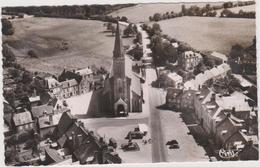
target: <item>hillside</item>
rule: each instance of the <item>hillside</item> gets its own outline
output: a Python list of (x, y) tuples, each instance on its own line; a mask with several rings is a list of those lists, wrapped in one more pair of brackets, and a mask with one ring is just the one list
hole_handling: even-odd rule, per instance
[[(3, 36), (3, 40), (8, 42), (16, 56), (19, 63), (27, 69), (31, 71), (38, 71), (49, 72), (55, 74), (60, 73), (64, 68), (68, 68), (72, 69), (77, 68), (83, 68), (94, 64), (97, 66), (105, 66), (106, 70), (110, 68), (114, 42), (114, 38), (111, 34), (111, 32), (103, 32), (107, 29), (103, 25), (104, 23), (99, 21), (68, 19), (46, 18), (28, 18), (24, 19), (19, 19), (12, 21), (15, 28), (15, 34), (9, 37)], [(27, 54), (29, 50), (34, 50), (38, 58), (30, 58)], [(62, 50), (61, 47), (62, 43), (67, 43), (68, 49)], [(128, 39), (124, 39), (124, 45), (126, 45), (132, 40)]]
[[(252, 44), (252, 40), (256, 34), (256, 30), (255, 19), (226, 18), (206, 17), (182, 17), (178, 18), (160, 21), (157, 23), (159, 23), (164, 34), (166, 34), (181, 41), (185, 42), (189, 44), (196, 49), (200, 50), (217, 51), (225, 54), (229, 54), (232, 46), (237, 43), (243, 45), (241, 46), (247, 47)], [(153, 23), (150, 23), (151, 26)]]
[[(182, 3), (150, 3), (148, 4), (139, 4), (135, 6), (131, 7), (124, 8), (116, 11), (108, 15), (117, 16), (126, 16), (129, 20), (130, 21), (135, 23), (142, 22), (148, 22), (149, 20), (149, 16), (151, 16), (155, 14), (156, 13), (162, 13), (174, 11), (176, 13), (180, 12), (181, 10)], [(197, 5), (198, 7), (202, 7), (206, 5), (208, 3), (183, 3), (184, 4), (186, 8), (188, 8), (192, 5)], [(223, 3), (219, 2), (217, 3), (209, 3), (211, 5), (220, 5)]]
[[(254, 5), (242, 6), (241, 6), (230, 8), (227, 9), (234, 13), (239, 13), (240, 10), (243, 10), (245, 12), (254, 12), (256, 8), (255, 3)], [(216, 10), (217, 12), (217, 16), (220, 16), (222, 11), (224, 10), (222, 9), (218, 10)]]

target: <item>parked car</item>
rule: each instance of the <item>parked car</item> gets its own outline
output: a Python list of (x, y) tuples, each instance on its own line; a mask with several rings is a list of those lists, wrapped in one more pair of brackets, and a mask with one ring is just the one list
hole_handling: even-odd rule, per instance
[(142, 139), (144, 135), (143, 134), (142, 132), (138, 131), (130, 131), (125, 138), (126, 139)]
[(135, 142), (131, 142), (123, 144), (122, 143), (121, 148), (125, 151), (140, 151), (140, 149), (139, 145)]
[(179, 145), (179, 144), (176, 140), (172, 140), (170, 141), (169, 141), (165, 144), (168, 145), (169, 145), (169, 149), (176, 149), (180, 148)]

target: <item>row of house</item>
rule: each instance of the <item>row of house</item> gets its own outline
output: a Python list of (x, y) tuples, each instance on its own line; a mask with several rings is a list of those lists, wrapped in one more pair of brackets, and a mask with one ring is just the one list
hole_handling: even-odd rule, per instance
[(75, 71), (72, 71), (64, 70), (58, 78), (50, 77), (45, 78), (46, 82), (47, 89), (59, 99), (64, 98), (69, 98), (69, 97), (89, 92), (92, 88), (93, 84), (93, 72), (90, 68), (86, 68), (84, 69), (79, 70)]
[(184, 85), (184, 87), (186, 90), (191, 89), (195, 90), (199, 90), (205, 82), (211, 80), (213, 81), (219, 78), (222, 78), (226, 76), (226, 75), (230, 70), (230, 66), (227, 64), (223, 63), (222, 65), (216, 66), (209, 70), (204, 71), (206, 72), (199, 73), (199, 74), (195, 76), (195, 78), (185, 82)]
[[(167, 89), (166, 103), (169, 108), (183, 112), (190, 112), (194, 113), (198, 123), (201, 125), (207, 134), (215, 143), (218, 148), (222, 148), (227, 149), (234, 148), (238, 150), (242, 150), (248, 146), (251, 146), (258, 151), (258, 141), (257, 132), (253, 131), (253, 126), (257, 125), (257, 110), (254, 106), (250, 106), (249, 100), (252, 100), (240, 92), (235, 92), (228, 96), (224, 96), (220, 94), (216, 94), (205, 86), (204, 86), (199, 90), (187, 90), (171, 88)], [(258, 156), (258, 154), (250, 158)]]
[(80, 164), (93, 164), (116, 163), (121, 163), (122, 161), (121, 159), (115, 151), (115, 149), (108, 145), (105, 140), (101, 137), (99, 137), (92, 132), (86, 129), (85, 128), (82, 122), (78, 121), (76, 118), (71, 115), (69, 111), (63, 113), (59, 122), (53, 133), (53, 139), (54, 143), (58, 143), (56, 148), (51, 148), (49, 147), (45, 148), (45, 157), (44, 161), (46, 165), (54, 164), (59, 165), (68, 160), (71, 164), (75, 164), (76, 161)]

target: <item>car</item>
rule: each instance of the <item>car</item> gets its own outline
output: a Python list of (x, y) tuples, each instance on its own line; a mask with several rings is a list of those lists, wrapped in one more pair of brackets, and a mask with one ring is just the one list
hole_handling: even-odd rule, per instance
[(138, 131), (130, 131), (125, 138), (126, 139), (142, 139), (144, 135), (143, 134), (142, 132)]
[(123, 149), (123, 151), (140, 151), (140, 149), (139, 145), (135, 142), (128, 142), (130, 143), (125, 143), (121, 145), (121, 149)]
[(169, 141), (165, 144), (168, 145), (169, 145), (169, 149), (179, 149), (180, 148), (179, 144), (176, 140), (173, 140)]
[(177, 144), (179, 143), (175, 140), (171, 140), (167, 142), (166, 145), (170, 145)]

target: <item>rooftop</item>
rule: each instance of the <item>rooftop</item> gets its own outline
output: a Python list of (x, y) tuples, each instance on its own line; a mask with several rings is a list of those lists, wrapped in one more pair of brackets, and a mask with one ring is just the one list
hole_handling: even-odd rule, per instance
[(195, 79), (190, 80), (184, 83), (185, 90), (186, 89), (191, 89), (198, 90), (206, 81), (222, 74), (230, 70), (230, 66), (226, 64), (222, 64), (218, 66), (206, 71), (195, 76)]
[(222, 59), (223, 61), (227, 61), (227, 56), (218, 52), (215, 52), (215, 51), (211, 53), (211, 57), (212, 56)]
[(65, 88), (73, 87), (78, 85), (77, 81), (75, 79), (72, 79), (64, 81), (61, 82), (63, 90)]
[(221, 96), (221, 97), (217, 95), (216, 98), (216, 103), (223, 108), (228, 110), (232, 110), (233, 108), (234, 107), (236, 111), (249, 111), (253, 108), (251, 107), (250, 107), (248, 103), (245, 99), (249, 99), (248, 97), (243, 94), (239, 92), (236, 91), (229, 96)]
[(92, 74), (93, 73), (92, 69), (88, 68), (86, 68), (78, 70), (75, 72), (81, 75), (85, 75)]
[(168, 73), (168, 77), (173, 80), (176, 81), (184, 79), (181, 77), (181, 76), (174, 72), (170, 73)]
[(13, 115), (13, 119), (15, 126), (18, 126), (26, 124), (31, 123), (33, 122), (31, 114), (29, 111), (24, 111), (26, 112), (18, 113), (17, 113)]
[(47, 81), (48, 87), (49, 89), (52, 88), (59, 86), (60, 86), (60, 84), (55, 78), (51, 77), (48, 77), (44, 79)]
[(31, 113), (32, 111), (33, 118), (38, 118), (42, 116), (52, 114), (53, 112), (53, 106), (47, 105), (43, 105), (39, 106), (36, 106), (31, 108)]

